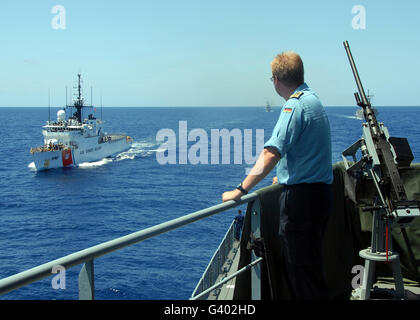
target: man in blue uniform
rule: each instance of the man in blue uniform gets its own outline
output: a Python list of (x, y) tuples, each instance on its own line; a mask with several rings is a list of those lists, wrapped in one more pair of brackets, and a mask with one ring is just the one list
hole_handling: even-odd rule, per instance
[(280, 215), (279, 237), (284, 249), (286, 266), (290, 281), (292, 294), (297, 299), (327, 299), (327, 293), (323, 270), (321, 253), (323, 233), (332, 204), (332, 192), (331, 185), (333, 180), (331, 150), (330, 126), (325, 110), (319, 98), (304, 81), (304, 72), (302, 60), (299, 55), (293, 52), (285, 52), (276, 56), (271, 64), (274, 86), (277, 93), (286, 100), (270, 139), (265, 143), (264, 148), (257, 161), (250, 173), (236, 189), (222, 194), (223, 201), (238, 200), (259, 182), (277, 165), (276, 172), (276, 180), (284, 187), (279, 199)]
[(235, 239), (239, 241), (240, 239), (242, 228), (243, 226), (244, 216), (241, 215), (242, 211), (240, 210), (238, 210), (238, 214), (236, 215), (234, 220), (235, 222)]

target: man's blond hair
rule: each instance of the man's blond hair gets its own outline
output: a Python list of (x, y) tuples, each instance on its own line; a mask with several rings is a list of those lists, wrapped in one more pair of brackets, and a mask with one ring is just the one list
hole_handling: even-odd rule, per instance
[(273, 76), (286, 85), (291, 86), (297, 86), (301, 85), (304, 81), (304, 72), (303, 63), (299, 55), (292, 51), (287, 51), (279, 54), (275, 57), (271, 63), (272, 72)]

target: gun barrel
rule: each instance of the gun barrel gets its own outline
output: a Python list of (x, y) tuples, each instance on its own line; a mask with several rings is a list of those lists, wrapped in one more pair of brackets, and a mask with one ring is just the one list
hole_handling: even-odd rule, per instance
[(350, 63), (355, 80), (362, 100), (361, 99), (361, 104), (358, 104), (364, 109), (368, 106), (370, 106), (370, 102), (368, 100), (364, 90), (353, 58), (348, 41), (344, 41), (343, 43)]

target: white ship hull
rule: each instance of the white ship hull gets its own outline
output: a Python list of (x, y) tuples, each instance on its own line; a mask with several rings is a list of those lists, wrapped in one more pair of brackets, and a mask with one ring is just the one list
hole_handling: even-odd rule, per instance
[(126, 136), (120, 136), (120, 139), (115, 139), (102, 143), (97, 142), (97, 137), (89, 138), (85, 138), (86, 141), (77, 148), (64, 148), (60, 150), (46, 150), (34, 152), (32, 153), (36, 170), (40, 171), (55, 168), (77, 166), (82, 163), (97, 161), (102, 159), (119, 153), (127, 150), (131, 147), (132, 139)]

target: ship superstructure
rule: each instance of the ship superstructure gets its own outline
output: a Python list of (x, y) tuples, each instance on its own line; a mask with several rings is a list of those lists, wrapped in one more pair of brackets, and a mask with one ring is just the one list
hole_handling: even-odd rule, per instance
[(82, 96), (81, 79), (81, 75), (78, 73), (77, 97), (72, 105), (68, 105), (63, 109), (58, 111), (56, 121), (48, 120), (42, 131), (44, 138), (44, 144), (39, 147), (31, 148), (30, 152), (33, 156), (35, 166), (37, 170), (43, 170), (53, 168), (72, 166), (76, 166), (81, 163), (96, 161), (127, 150), (131, 147), (132, 142), (132, 138), (124, 134), (109, 134), (103, 131), (103, 124), (102, 119), (97, 119), (94, 115), (94, 106), (84, 106), (84, 99)]

